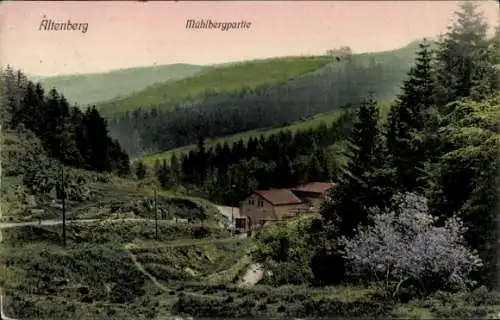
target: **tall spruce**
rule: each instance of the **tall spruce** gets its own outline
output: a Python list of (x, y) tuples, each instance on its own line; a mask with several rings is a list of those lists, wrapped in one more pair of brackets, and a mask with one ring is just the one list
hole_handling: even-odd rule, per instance
[(196, 155), (196, 174), (197, 182), (201, 184), (205, 180), (207, 173), (207, 153), (205, 143), (205, 139), (203, 135), (199, 134), (198, 136), (197, 145), (198, 149)]
[(141, 161), (138, 161), (136, 165), (135, 172), (136, 176), (138, 180), (144, 180), (147, 174), (147, 168), (145, 164)]
[(439, 88), (438, 102), (443, 105), (449, 102), (463, 98), (471, 97), (475, 100), (480, 100), (485, 98), (496, 90), (498, 90), (495, 75), (496, 71), (493, 65), (492, 57), (490, 53), (490, 42), (487, 37), (488, 25), (483, 16), (482, 12), (478, 11), (478, 5), (470, 1), (466, 1), (460, 5), (460, 10), (455, 13), (456, 20), (439, 42), (439, 48), (437, 52), (437, 73)]
[(344, 279), (345, 269), (345, 262), (342, 256), (343, 248), (342, 241), (338, 241), (344, 236), (352, 238), (359, 226), (371, 224), (371, 216), (370, 207), (377, 206), (385, 207), (391, 195), (391, 190), (388, 186), (392, 181), (391, 172), (387, 167), (386, 152), (382, 135), (379, 125), (379, 112), (377, 104), (371, 96), (359, 108), (350, 139), (349, 156), (350, 160), (345, 171), (338, 177), (337, 186), (331, 189), (320, 211), (323, 219), (314, 222), (308, 232), (311, 239), (316, 239), (310, 243), (315, 251), (311, 263), (311, 268), (317, 284), (327, 284), (338, 283)]
[(387, 128), (387, 148), (391, 155), (392, 164), (397, 173), (397, 181), (396, 186), (402, 191), (412, 191), (422, 186), (420, 177), (424, 169), (425, 163), (429, 158), (429, 153), (426, 132), (432, 128), (427, 128), (428, 118), (433, 114), (429, 112), (435, 105), (436, 90), (433, 66), (433, 54), (429, 43), (424, 40), (419, 46), (415, 63), (408, 73), (407, 79), (403, 82), (402, 91), (396, 103), (391, 109), (388, 119)]
[(347, 167), (346, 173), (339, 179), (337, 187), (332, 189), (326, 202), (321, 212), (326, 221), (330, 221), (334, 223), (340, 235), (351, 236), (355, 233), (355, 229), (361, 224), (364, 225), (370, 223), (370, 215), (369, 208), (376, 206), (386, 207), (391, 195), (390, 182), (390, 171), (387, 167), (386, 154), (384, 147), (383, 139), (379, 125), (379, 111), (376, 101), (371, 97), (360, 106), (358, 113), (358, 119), (354, 126), (353, 134), (350, 140), (351, 146), (350, 156), (351, 160)]

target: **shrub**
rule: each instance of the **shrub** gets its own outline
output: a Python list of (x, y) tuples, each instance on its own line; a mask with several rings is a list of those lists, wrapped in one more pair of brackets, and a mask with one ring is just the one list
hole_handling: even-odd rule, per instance
[(304, 230), (310, 225), (311, 221), (307, 219), (303, 220), (284, 222), (263, 231), (257, 237), (257, 244), (256, 248), (252, 253), (253, 258), (257, 261), (265, 265), (265, 269), (271, 271), (271, 275), (266, 275), (265, 282), (273, 285), (292, 284), (302, 284), (310, 282), (312, 277), (312, 272), (310, 266), (313, 250), (309, 247)]
[(439, 289), (461, 289), (473, 283), (468, 279), (469, 274), (481, 266), (480, 258), (464, 246), (463, 235), (465, 231), (460, 220), (454, 217), (449, 219), (443, 227), (432, 226), (435, 219), (427, 213), (427, 203), (425, 198), (412, 194), (406, 194), (398, 198), (398, 205), (395, 211), (387, 213), (378, 213), (373, 216), (374, 222), (372, 226), (361, 229), (353, 239), (344, 239), (345, 245), (345, 257), (348, 263), (348, 273), (361, 278), (368, 275), (377, 280), (384, 281), (387, 292), (391, 292), (394, 297), (398, 293), (400, 286), (406, 284), (418, 287), (421, 293), (427, 293)]
[(497, 292), (489, 291), (485, 286), (481, 286), (473, 291), (469, 294), (467, 296), (466, 301), (470, 304), (475, 305), (473, 306), (490, 305), (494, 305), (498, 304), (500, 300), (500, 296)]
[(200, 227), (194, 227), (192, 231), (192, 233), (193, 237), (198, 238), (204, 238), (208, 237), (211, 233), (209, 229), (203, 226), (198, 226)]

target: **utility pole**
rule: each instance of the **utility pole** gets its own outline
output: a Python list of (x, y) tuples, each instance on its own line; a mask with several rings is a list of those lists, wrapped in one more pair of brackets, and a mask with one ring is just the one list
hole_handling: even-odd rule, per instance
[[(2, 151), (3, 143), (2, 126), (0, 123), (0, 187), (1, 189), (2, 181), (2, 159), (3, 161), (2, 154), (3, 154)], [(4, 218), (3, 217), (3, 204), (0, 204), (0, 219)], [(1, 294), (0, 296), (1, 298)]]
[(157, 241), (158, 239), (158, 225), (157, 208), (157, 202), (156, 191), (156, 187), (154, 190), (154, 205), (155, 223), (155, 237)]
[[(66, 201), (65, 203), (66, 197), (65, 187), (64, 166), (64, 152), (60, 152), (63, 150), (63, 145), (61, 137), (59, 137), (59, 150), (60, 162), (61, 184), (60, 189), (62, 200), (62, 228), (63, 244), (66, 248)], [(57, 125), (56, 130), (63, 134), (64, 130), (64, 115), (61, 113), (60, 117), (57, 118)]]
[(61, 186), (62, 206), (62, 225), (63, 231), (62, 229), (63, 239), (63, 245), (66, 246), (66, 205), (65, 200), (66, 196), (65, 189), (64, 168), (64, 164), (61, 164)]
[(233, 183), (232, 187), (231, 212), (231, 236), (234, 236), (235, 228), (236, 228), (234, 218), (234, 210), (235, 190), (235, 186)]

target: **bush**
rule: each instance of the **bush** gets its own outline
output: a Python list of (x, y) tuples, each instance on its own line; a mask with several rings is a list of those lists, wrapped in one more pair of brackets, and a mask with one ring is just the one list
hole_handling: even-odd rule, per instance
[(500, 294), (497, 292), (492, 291), (488, 290), (485, 286), (481, 286), (473, 291), (469, 294), (468, 294), (466, 299), (467, 303), (475, 306), (490, 305), (496, 305), (499, 303), (500, 299)]
[(310, 266), (313, 252), (304, 236), (306, 228), (308, 228), (311, 222), (308, 218), (303, 220), (283, 222), (264, 230), (256, 236), (257, 242), (256, 248), (252, 253), (252, 257), (257, 261), (264, 264), (266, 270), (270, 270), (273, 275), (265, 276), (265, 282), (272, 285), (293, 284), (300, 284), (309, 283), (312, 279), (312, 272)]
[(344, 239), (345, 245), (345, 258), (348, 263), (348, 272), (353, 276), (364, 279), (367, 275), (376, 280), (384, 280), (387, 292), (397, 296), (400, 287), (408, 285), (418, 287), (423, 295), (439, 289), (462, 289), (472, 284), (468, 277), (470, 273), (480, 267), (481, 263), (477, 255), (465, 247), (463, 237), (465, 231), (459, 218), (450, 218), (443, 227), (432, 226), (435, 219), (428, 214), (426, 199), (413, 194), (406, 194), (398, 199), (398, 205), (395, 212), (374, 214), (374, 225), (360, 230), (352, 240)]
[(303, 302), (301, 308), (294, 310), (293, 316), (323, 317), (335, 316), (336, 317), (345, 317), (349, 318), (354, 317), (386, 317), (392, 308), (392, 305), (383, 302), (367, 300), (351, 301), (342, 301), (323, 297), (325, 298), (316, 299), (310, 298)]
[(192, 233), (193, 237), (200, 239), (201, 238), (205, 238), (211, 235), (211, 230), (203, 226), (199, 226), (201, 227), (195, 227), (193, 228)]
[(300, 265), (293, 262), (282, 262), (268, 269), (271, 271), (271, 275), (266, 275), (264, 279), (265, 279), (265, 283), (275, 286), (279, 286), (288, 284), (292, 284), (297, 285), (309, 283), (311, 280), (311, 275), (309, 270)]

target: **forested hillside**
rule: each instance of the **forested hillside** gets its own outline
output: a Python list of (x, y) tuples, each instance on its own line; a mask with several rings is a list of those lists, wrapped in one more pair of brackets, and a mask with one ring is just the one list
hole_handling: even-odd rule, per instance
[[(415, 43), (407, 47), (394, 51), (357, 55), (339, 60), (335, 59), (321, 68), (284, 83), (254, 87), (243, 87), (238, 90), (231, 85), (232, 91), (208, 92), (194, 103), (172, 105), (166, 96), (164, 104), (156, 106), (136, 104), (136, 108), (145, 107), (109, 120), (112, 136), (120, 141), (127, 152), (133, 157), (150, 153), (164, 151), (197, 142), (198, 137), (210, 138), (228, 135), (260, 128), (279, 126), (324, 112), (332, 111), (346, 105), (358, 103), (370, 91), (374, 91), (374, 99), (392, 99), (399, 90), (399, 86), (414, 57)], [(225, 77), (224, 83), (232, 83), (231, 77)], [(266, 80), (266, 70), (259, 73)], [(206, 82), (207, 92), (212, 82)], [(232, 77), (237, 77), (237, 68)]]
[(2, 87), (3, 91), (0, 111), (3, 129), (25, 129), (31, 131), (41, 140), (43, 147), (47, 151), (49, 156), (71, 166), (102, 172), (117, 172), (121, 174), (129, 174), (129, 157), (122, 149), (119, 143), (109, 137), (106, 121), (100, 115), (94, 106), (83, 111), (77, 106), (71, 106), (64, 96), (59, 93), (54, 87), (47, 94), (41, 84), (30, 82), (21, 71), (16, 71), (9, 67), (1, 71)]
[(174, 81), (196, 75), (211, 67), (209, 66), (182, 64), (167, 65), (146, 67), (141, 67), (115, 70), (104, 73), (87, 74), (46, 77), (33, 77), (34, 82), (40, 82), (45, 89), (49, 90), (55, 88), (69, 100), (70, 104), (76, 103), (85, 109), (89, 105), (129, 95), (142, 90), (150, 86), (168, 81)]
[[(250, 138), (260, 138), (262, 135), (265, 139), (274, 134), (278, 134), (283, 131), (288, 131), (292, 133), (306, 131), (310, 129), (315, 129), (323, 124), (332, 123), (347, 112), (354, 109), (356, 105), (348, 105), (332, 112), (320, 113), (292, 123), (287, 125), (271, 128), (260, 128), (227, 136), (219, 137), (206, 140), (206, 148), (214, 148), (219, 144), (224, 145), (226, 142), (230, 147), (234, 144), (239, 143), (240, 140), (246, 144)], [(140, 158), (133, 159), (134, 162), (141, 161), (147, 165), (152, 166), (158, 161), (161, 163), (164, 159), (169, 162), (174, 153), (178, 157), (198, 148), (196, 144), (192, 144), (165, 152), (150, 154)], [(379, 101), (381, 116), (381, 121), (385, 121), (393, 101)]]
[[(497, 279), (497, 264), (500, 250), (497, 228), (498, 183), (499, 117), (498, 47), (499, 30), (491, 40), (486, 35), (487, 27), (474, 5), (467, 3), (462, 6), (460, 18), (434, 49), (423, 41), (418, 48), (415, 61), (401, 85), (401, 91), (386, 120), (381, 122), (380, 110), (373, 97), (367, 94), (362, 103), (331, 123), (293, 133), (285, 131), (266, 137), (238, 141), (232, 145), (219, 144), (212, 148), (206, 148), (204, 139), (199, 139), (197, 149), (178, 159), (174, 155), (170, 162), (156, 163), (155, 170), (161, 184), (170, 188), (180, 185), (227, 204), (236, 203), (255, 189), (275, 187), (288, 187), (308, 181), (335, 181), (340, 185), (331, 191), (330, 201), (325, 203), (320, 218), (312, 225), (309, 252), (315, 254), (286, 267), (300, 268), (295, 272), (310, 272), (316, 283), (332, 283), (357, 277), (352, 268), (371, 268), (372, 261), (359, 261), (355, 258), (369, 253), (353, 252), (349, 259), (342, 253), (345, 248), (364, 250), (369, 232), (384, 232), (378, 229), (361, 233), (357, 231), (377, 224), (380, 229), (389, 217), (376, 215), (393, 211), (397, 199), (405, 199), (417, 211), (435, 218), (436, 226), (455, 228), (464, 231), (464, 240), (469, 248), (478, 254), (477, 259), (471, 256), (456, 257), (456, 270), (442, 270), (446, 276), (434, 285), (429, 284), (436, 274), (414, 275), (410, 269), (394, 270), (417, 282), (408, 282), (406, 290), (429, 290), (444, 289), (446, 285), (468, 285), (467, 279), (491, 286), (491, 279)], [(398, 221), (414, 225), (410, 228), (421, 228), (424, 221)], [(145, 175), (144, 165), (138, 161), (135, 171)], [(321, 235), (321, 242), (330, 245), (329, 249), (315, 241)], [(426, 252), (414, 252), (424, 259)], [(374, 263), (384, 257), (373, 256)], [(453, 272), (460, 272), (460, 278), (455, 278)]]

